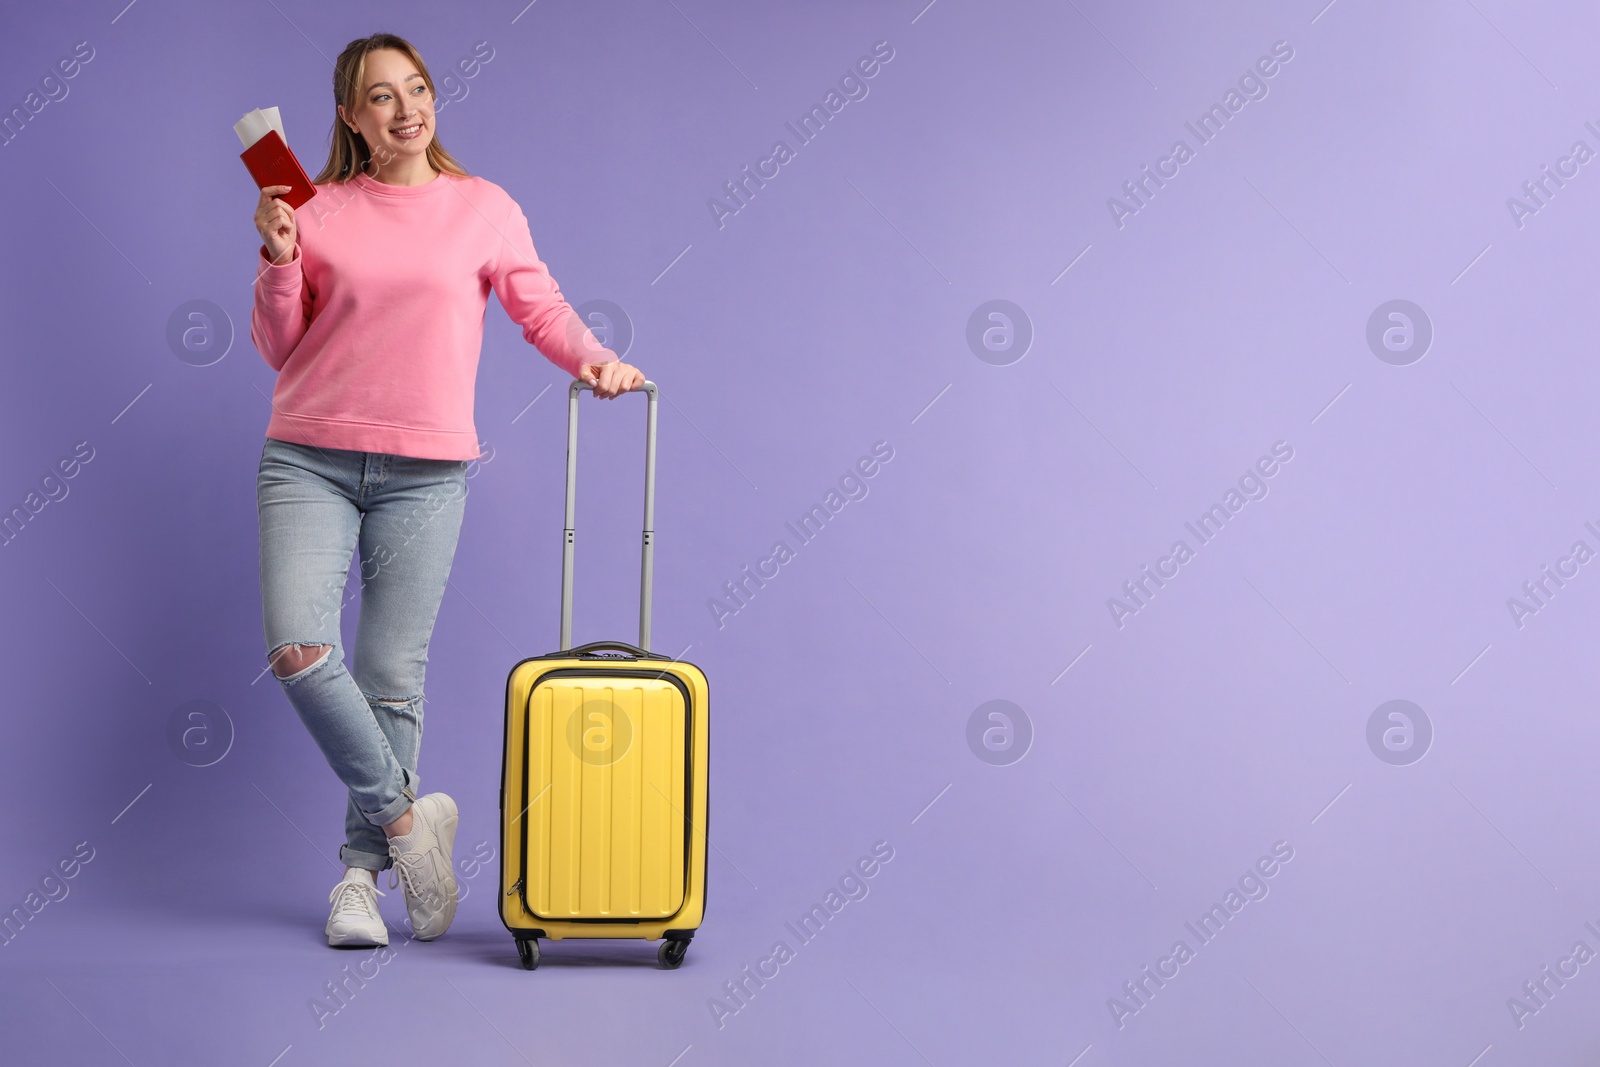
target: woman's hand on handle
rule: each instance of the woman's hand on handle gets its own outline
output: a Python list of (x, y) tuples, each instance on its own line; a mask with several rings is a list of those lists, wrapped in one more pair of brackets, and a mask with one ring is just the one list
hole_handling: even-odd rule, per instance
[(292, 187), (285, 185), (270, 185), (262, 188), (254, 220), (270, 259), (276, 264), (287, 263), (293, 259), (297, 235), (295, 211), (274, 195), (289, 192)]
[(620, 361), (610, 361), (597, 364), (584, 364), (581, 368), (581, 380), (592, 386), (596, 398), (609, 399), (626, 392), (640, 388), (645, 382), (645, 375), (637, 368)]

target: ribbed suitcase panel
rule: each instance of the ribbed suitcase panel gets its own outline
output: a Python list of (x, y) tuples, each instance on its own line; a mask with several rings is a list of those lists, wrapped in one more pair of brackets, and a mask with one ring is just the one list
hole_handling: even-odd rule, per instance
[(672, 915), (682, 906), (685, 868), (686, 718), (682, 695), (675, 685), (660, 679), (587, 679), (566, 677), (541, 682), (530, 695), (527, 755), (529, 808), (526, 813), (527, 899), (535, 914), (552, 919), (650, 919)]

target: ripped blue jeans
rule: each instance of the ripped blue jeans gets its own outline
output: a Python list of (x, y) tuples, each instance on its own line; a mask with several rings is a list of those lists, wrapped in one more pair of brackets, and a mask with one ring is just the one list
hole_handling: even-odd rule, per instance
[[(379, 871), (392, 864), (382, 826), (400, 817), (417, 798), (417, 763), (423, 720), (423, 689), (428, 647), (449, 574), (464, 512), (467, 462), (317, 447), (266, 438), (257, 477), (262, 613), (269, 663), (276, 663), (293, 644), (316, 660), (278, 678), (291, 704), (349, 793), (341, 858), (345, 865)], [(339, 624), (352, 555), (358, 548), (361, 598), (352, 663), (347, 666)]]

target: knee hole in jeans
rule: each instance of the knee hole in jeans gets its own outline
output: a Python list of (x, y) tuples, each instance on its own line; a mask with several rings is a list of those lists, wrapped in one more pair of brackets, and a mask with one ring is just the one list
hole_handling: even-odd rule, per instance
[(291, 676), (326, 659), (331, 653), (332, 645), (291, 644), (280, 645), (273, 651), (270, 660), (274, 674), (281, 680)]

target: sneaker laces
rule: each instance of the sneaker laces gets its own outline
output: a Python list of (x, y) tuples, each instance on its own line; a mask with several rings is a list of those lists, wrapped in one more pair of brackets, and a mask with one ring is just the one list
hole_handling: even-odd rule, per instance
[(404, 891), (408, 899), (427, 903), (427, 899), (418, 883), (422, 873), (416, 869), (427, 863), (426, 855), (419, 853), (402, 853), (397, 849), (391, 848), (392, 865), (390, 883), (391, 890), (403, 882)]
[(363, 879), (355, 880), (342, 880), (334, 886), (329, 895), (329, 901), (334, 904), (334, 911), (356, 910), (370, 916), (378, 915), (375, 900), (372, 895), (382, 896), (386, 895), (373, 884)]
[(432, 893), (422, 892), (416, 881), (424, 876), (417, 868), (428, 862), (424, 855), (415, 853), (403, 854), (396, 851), (392, 852), (394, 863), (391, 869), (391, 890), (399, 883), (404, 883), (407, 906), (407, 926), (415, 930), (417, 924), (430, 922), (443, 910), (447, 903), (443, 887), (438, 885)]

